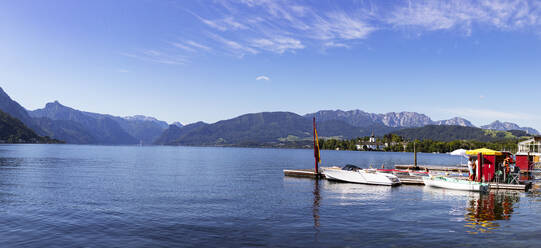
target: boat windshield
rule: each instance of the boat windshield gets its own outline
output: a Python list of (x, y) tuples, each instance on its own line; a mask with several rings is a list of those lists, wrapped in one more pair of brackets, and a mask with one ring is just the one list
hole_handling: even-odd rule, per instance
[(341, 169), (343, 170), (352, 171), (356, 171), (361, 169), (360, 167), (350, 164), (348, 164)]

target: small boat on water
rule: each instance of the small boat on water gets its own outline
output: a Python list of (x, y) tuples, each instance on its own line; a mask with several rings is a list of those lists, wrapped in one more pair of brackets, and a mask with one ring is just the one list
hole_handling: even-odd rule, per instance
[(473, 191), (486, 192), (490, 191), (490, 187), (488, 184), (466, 180), (440, 176), (430, 176), (428, 177), (423, 177), (423, 181), (426, 186), (441, 188), (457, 190)]
[(400, 184), (400, 181), (397, 176), (387, 173), (383, 173), (379, 172), (375, 169), (362, 169), (354, 165), (347, 165), (340, 169), (338, 168), (326, 168), (322, 172), (327, 179), (347, 182), (364, 184), (383, 185), (392, 186)]

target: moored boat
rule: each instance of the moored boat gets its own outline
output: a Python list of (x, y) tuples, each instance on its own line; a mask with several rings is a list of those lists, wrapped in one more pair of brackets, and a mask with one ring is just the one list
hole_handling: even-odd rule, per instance
[(473, 191), (486, 192), (490, 191), (490, 187), (488, 184), (466, 180), (459, 179), (440, 176), (430, 176), (428, 177), (423, 177), (423, 181), (426, 186), (458, 190)]
[(323, 170), (323, 173), (327, 179), (347, 182), (364, 184), (383, 185), (392, 186), (400, 184), (400, 181), (397, 176), (387, 173), (381, 173), (374, 169), (362, 169), (356, 166), (352, 165), (347, 165), (340, 169), (328, 168)]

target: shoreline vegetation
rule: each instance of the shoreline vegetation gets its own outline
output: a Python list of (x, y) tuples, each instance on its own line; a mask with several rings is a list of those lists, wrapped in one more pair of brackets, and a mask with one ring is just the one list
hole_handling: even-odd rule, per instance
[[(516, 153), (518, 143), (522, 140), (511, 140), (492, 142), (484, 142), (473, 140), (455, 140), (450, 142), (429, 140), (421, 140), (405, 141), (400, 143), (387, 146), (383, 143), (379, 149), (374, 149), (363, 144), (359, 149), (359, 140), (364, 140), (362, 138), (348, 140), (332, 139), (319, 139), (320, 150), (360, 151), (391, 152), (414, 152), (414, 142), (416, 152), (421, 153), (448, 153), (458, 149), (462, 149), (471, 150), (481, 148), (487, 148), (495, 150), (505, 151)], [(145, 146), (173, 146), (196, 147), (213, 147), (236, 148), (260, 148), (283, 149), (312, 149), (312, 142), (289, 142), (278, 144), (274, 143), (256, 144), (252, 143), (246, 144), (222, 145), (211, 144), (205, 145), (142, 145)], [(16, 137), (11, 137), (7, 140), (0, 140), (0, 144), (68, 144), (68, 143), (47, 137), (40, 137), (39, 139), (23, 140)], [(114, 146), (139, 146), (132, 144), (125, 144), (123, 145), (111, 145)], [(95, 145), (112, 146), (109, 144), (93, 144)]]
[(421, 139), (408, 140), (401, 136), (393, 134), (388, 134), (381, 138), (367, 137), (361, 137), (347, 140), (333, 139), (319, 139), (319, 145), (321, 149), (328, 150), (370, 151), (393, 152), (414, 152), (414, 144), (416, 152), (429, 153), (447, 153), (459, 149), (464, 149), (471, 150), (485, 147), (493, 150), (508, 151), (512, 153), (516, 153), (518, 146), (518, 142), (525, 140), (527, 138), (519, 138), (491, 141), (465, 140), (439, 141), (428, 139), (419, 140)]
[(40, 136), (36, 134), (33, 130), (28, 127), (21, 121), (17, 119), (2, 111), (0, 111), (0, 144), (61, 144), (65, 142), (55, 139), (51, 138), (48, 136)]
[[(439, 141), (428, 139), (418, 139), (410, 140), (394, 134), (389, 134), (382, 137), (375, 138), (371, 141), (369, 136), (352, 139), (320, 138), (318, 141), (320, 149), (325, 150), (364, 151), (391, 152), (414, 152), (414, 142), (415, 144), (415, 150), (420, 153), (448, 153), (458, 149), (462, 149), (471, 150), (481, 148), (486, 148), (514, 153), (518, 150), (518, 142), (528, 139), (525, 137), (492, 141), (464, 140)], [(206, 144), (160, 145), (149, 145), (152, 146), (175, 146), (198, 147), (218, 147), (241, 148), (261, 148), (284, 149), (313, 149), (313, 141), (309, 140), (303, 140), (301, 141), (291, 141), (279, 143), (273, 142), (264, 143), (252, 142), (245, 142), (237, 144)]]

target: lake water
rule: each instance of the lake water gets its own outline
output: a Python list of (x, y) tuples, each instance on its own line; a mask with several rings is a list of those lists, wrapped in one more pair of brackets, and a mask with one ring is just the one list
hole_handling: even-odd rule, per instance
[[(0, 150), (0, 247), (255, 247), (260, 246), (283, 247), (481, 247), (536, 247), (541, 243), (541, 195), (537, 192), (492, 192), (487, 195), (427, 188), (423, 186), (401, 186), (395, 187), (373, 186), (283, 177), (284, 168), (310, 168), (313, 164), (312, 150), (174, 147), (134, 147), (55, 145), (1, 145)], [(359, 165), (387, 165), (412, 163), (413, 157), (410, 153), (394, 153), (322, 151), (323, 166), (351, 163)], [(459, 158), (443, 154), (419, 154), (419, 164), (453, 165), (461, 162)]]

